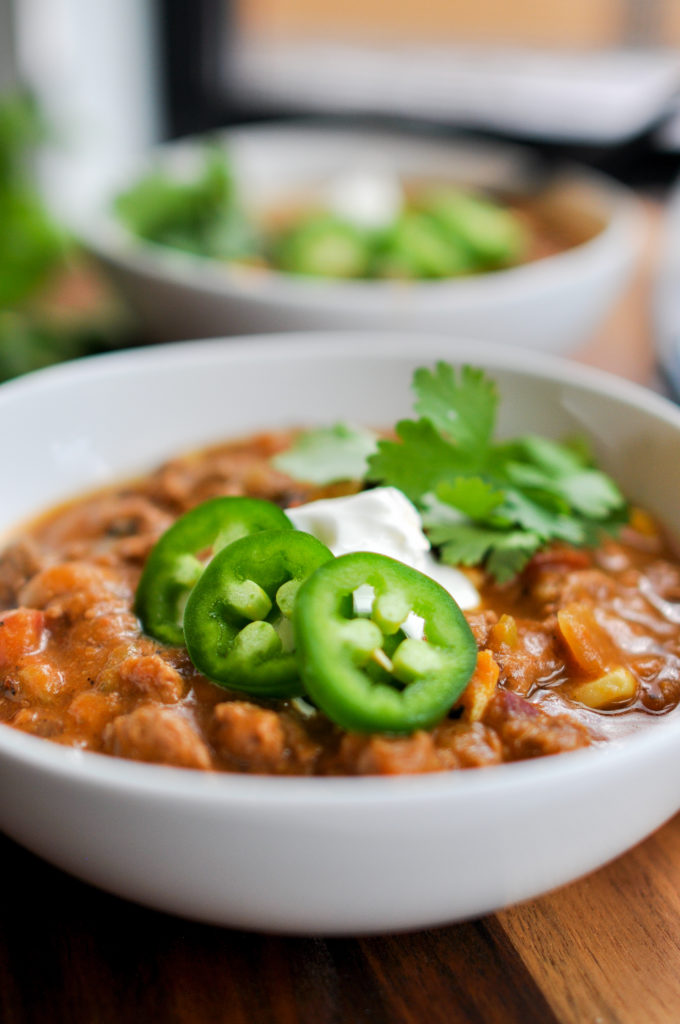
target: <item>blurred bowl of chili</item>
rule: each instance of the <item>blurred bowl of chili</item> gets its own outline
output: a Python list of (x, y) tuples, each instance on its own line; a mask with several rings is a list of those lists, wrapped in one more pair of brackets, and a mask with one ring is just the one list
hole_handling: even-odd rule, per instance
[[(543, 163), (528, 149), (507, 144), (292, 123), (242, 126), (215, 135), (178, 140), (111, 172), (111, 179), (62, 202), (78, 235), (105, 266), (138, 317), (146, 339), (164, 341), (194, 337), (302, 330), (351, 329), (443, 331), (500, 344), (558, 352), (583, 344), (602, 321), (627, 283), (639, 255), (641, 222), (635, 198), (621, 183), (583, 167)], [(451, 186), (494, 198), (519, 216), (527, 238), (524, 256), (486, 268), (440, 274), (429, 265), (437, 260), (439, 240), (429, 237), (430, 224), (401, 225), (396, 262), (423, 265), (388, 279), (289, 272), (260, 257), (222, 258), (206, 255), (199, 240), (186, 238), (181, 223), (164, 244), (141, 237), (114, 210), (116, 199), (141, 181), (147, 182), (134, 203), (145, 224), (177, 198), (156, 195), (158, 173), (178, 182), (209, 179), (210, 169), (202, 170), (207, 145), (224, 152), (245, 212), (222, 245), (229, 251), (251, 236), (248, 220), (256, 225), (285, 219), (281, 210), (319, 206), (319, 195), (340, 193), (340, 211), (357, 203), (349, 228), (343, 223), (343, 237), (324, 241), (324, 258), (351, 245), (358, 234), (391, 204), (392, 191)], [(490, 225), (481, 223), (482, 238)]]

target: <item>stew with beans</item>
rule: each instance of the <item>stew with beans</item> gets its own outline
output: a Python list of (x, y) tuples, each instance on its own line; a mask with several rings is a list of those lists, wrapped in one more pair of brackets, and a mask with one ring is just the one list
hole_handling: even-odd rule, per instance
[(680, 566), (656, 522), (637, 509), (619, 535), (589, 549), (556, 542), (536, 553), (513, 581), (500, 583), (478, 568), (466, 570), (481, 596), (479, 607), (464, 613), (477, 649), (469, 681), (450, 709), (432, 725), (401, 733), (343, 728), (306, 696), (272, 697), (215, 684), (195, 666), (183, 644), (162, 642), (143, 631), (134, 601), (142, 571), (158, 540), (179, 516), (209, 499), (232, 495), (263, 499), (285, 508), (315, 499), (349, 494), (361, 485), (345, 483), (321, 487), (299, 483), (273, 465), (272, 456), (290, 446), (289, 433), (265, 433), (170, 460), (145, 478), (83, 498), (51, 511), (16, 537), (0, 556), (0, 722), (58, 743), (134, 760), (204, 770), (288, 775), (397, 774), (474, 768), (568, 751), (616, 739), (674, 709), (680, 698)]

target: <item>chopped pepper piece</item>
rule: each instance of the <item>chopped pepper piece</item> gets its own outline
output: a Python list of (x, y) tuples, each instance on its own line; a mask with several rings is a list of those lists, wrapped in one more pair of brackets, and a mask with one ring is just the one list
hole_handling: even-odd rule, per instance
[(137, 589), (135, 609), (146, 632), (157, 639), (170, 644), (180, 645), (184, 643), (182, 621), (185, 603), (191, 590), (203, 573), (208, 558), (238, 538), (265, 530), (293, 530), (292, 525), (282, 510), (272, 502), (251, 497), (227, 496), (208, 500), (185, 513), (163, 534), (151, 551)]
[[(465, 687), (474, 670), (477, 657), (477, 645), (465, 617), (452, 597), (432, 579), (387, 556), (363, 552), (343, 555), (323, 565), (303, 584), (297, 596), (293, 617), (299, 666), (308, 694), (331, 719), (345, 729), (364, 732), (381, 731), (404, 733), (432, 726), (447, 713)], [(353, 596), (359, 587), (373, 587), (374, 597), (369, 617), (356, 614)], [(424, 620), (423, 640), (407, 636), (407, 617), (412, 614)]]
[(370, 248), (364, 232), (349, 221), (327, 213), (313, 213), (294, 225), (278, 239), (275, 254), (277, 266), (288, 273), (311, 276), (341, 278), (363, 277), (367, 274), (370, 255)]
[(379, 246), (379, 252), (376, 262), (378, 276), (390, 278), (422, 279), (454, 277), (474, 271), (475, 266), (468, 253), (455, 236), (446, 233), (435, 221), (417, 211), (409, 210), (401, 214), (397, 221), (384, 233)]
[(518, 216), (509, 209), (483, 196), (455, 189), (433, 189), (421, 199), (420, 207), (451, 239), (455, 239), (467, 254), (472, 269), (478, 270), (512, 265), (519, 262), (524, 258), (527, 246), (525, 229)]

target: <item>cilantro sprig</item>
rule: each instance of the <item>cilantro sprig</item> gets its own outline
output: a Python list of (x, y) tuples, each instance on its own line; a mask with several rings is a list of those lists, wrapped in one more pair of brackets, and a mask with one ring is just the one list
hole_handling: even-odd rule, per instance
[(371, 431), (341, 423), (328, 427), (324, 427), (300, 433), (290, 448), (276, 455), (272, 460), (276, 468), (294, 478), (322, 486), (344, 480), (363, 480), (367, 473), (367, 458), (376, 451), (377, 435)]
[(593, 465), (589, 449), (582, 440), (569, 444), (530, 434), (506, 441), (493, 440), (499, 399), (495, 383), (481, 369), (465, 366), (457, 373), (448, 363), (438, 362), (433, 370), (420, 368), (413, 377), (415, 419), (404, 419), (395, 426), (396, 439), (373, 440), (370, 455), (364, 448), (354, 461), (341, 458), (353, 447), (341, 427), (304, 436), (289, 454), (277, 457), (279, 468), (316, 483), (329, 482), (328, 467), (337, 473), (339, 466), (368, 482), (393, 486), (401, 490), (420, 510), (424, 528), (445, 563), (456, 565), (482, 565), (498, 582), (506, 582), (521, 571), (535, 552), (555, 540), (578, 546), (594, 546), (603, 532), (615, 532), (627, 518), (627, 503), (615, 483)]
[(536, 551), (557, 539), (575, 545), (593, 545), (602, 531), (614, 531), (625, 519), (626, 503), (615, 483), (591, 464), (590, 456), (583, 444), (571, 446), (531, 434), (502, 443), (493, 440), (499, 396), (495, 384), (481, 370), (466, 366), (457, 374), (452, 366), (440, 361), (433, 371), (423, 368), (415, 373), (413, 382), (417, 420), (403, 420), (396, 425), (397, 440), (381, 440), (368, 462), (367, 480), (399, 487), (420, 509), (430, 542), (439, 547), (442, 559), (449, 564), (482, 565), (500, 582), (506, 582), (522, 569)]

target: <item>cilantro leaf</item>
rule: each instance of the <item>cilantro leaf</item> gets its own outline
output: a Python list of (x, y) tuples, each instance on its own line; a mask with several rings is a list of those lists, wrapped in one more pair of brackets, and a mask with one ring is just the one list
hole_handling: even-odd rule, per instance
[(497, 447), (505, 460), (505, 474), (512, 483), (524, 488), (538, 488), (550, 493), (563, 501), (565, 505), (588, 517), (604, 519), (623, 503), (624, 499), (614, 481), (605, 474), (589, 465), (583, 454), (551, 440), (530, 435), (508, 445)]
[(485, 563), (487, 569), (499, 583), (507, 582), (525, 566), (532, 554), (542, 546), (542, 539), (536, 534), (521, 530), (505, 531), (476, 525), (472, 523), (461, 523), (451, 529), (447, 540), (445, 528), (440, 529), (437, 540), (441, 545), (441, 558), (445, 563), (453, 565), (479, 565)]
[(367, 459), (376, 449), (376, 435), (369, 431), (352, 427), (346, 424), (340, 423), (328, 428), (321, 428), (301, 433), (290, 448), (274, 457), (272, 461), (276, 468), (297, 479), (319, 485), (323, 485), (345, 480), (363, 479), (367, 471)]
[(524, 569), (533, 554), (543, 546), (541, 539), (535, 534), (518, 531), (511, 531), (498, 538), (490, 551), (486, 560), (486, 568), (489, 573), (499, 583), (507, 583)]
[(537, 535), (544, 542), (554, 538), (579, 545), (583, 540), (583, 533), (577, 521), (568, 514), (568, 508), (562, 509), (556, 508), (549, 493), (542, 502), (540, 493), (533, 494), (514, 488), (506, 488), (504, 501), (498, 512), (508, 524), (513, 524)]
[(502, 532), (490, 528), (486, 528), (469, 523), (460, 523), (448, 533), (444, 530), (440, 530), (438, 534), (438, 542), (441, 546), (441, 555), (444, 562), (453, 565), (477, 565), (482, 564), (486, 556), (502, 538)]
[(474, 453), (483, 454), (489, 444), (494, 426), (498, 398), (495, 383), (480, 370), (465, 365), (457, 380), (454, 368), (443, 362), (437, 362), (434, 372), (422, 367), (414, 373), (413, 387), (416, 393), (415, 410), (422, 418), (428, 419), (441, 435), (455, 442), (470, 455)]
[(560, 481), (559, 492), (570, 505), (574, 509), (585, 516), (595, 519), (605, 519), (624, 503), (624, 498), (615, 483), (603, 473), (594, 469), (585, 469), (565, 477)]
[(550, 439), (529, 434), (498, 445), (499, 452), (509, 461), (515, 461), (532, 465), (548, 476), (557, 477), (586, 467), (590, 463), (585, 451), (570, 447)]
[(426, 493), (435, 491), (440, 482), (447, 479), (452, 481), (461, 472), (468, 471), (467, 456), (441, 436), (433, 425), (426, 418), (415, 421), (407, 420), (400, 421), (396, 427), (397, 441), (385, 440), (378, 441), (377, 452), (368, 459), (368, 480), (376, 482), (385, 482), (400, 489), (418, 506)]
[(503, 491), (495, 488), (493, 484), (479, 477), (469, 476), (458, 476), (452, 482), (444, 481), (438, 485), (435, 492), (440, 501), (458, 510), (471, 519), (486, 519), (503, 504), (504, 496)]

